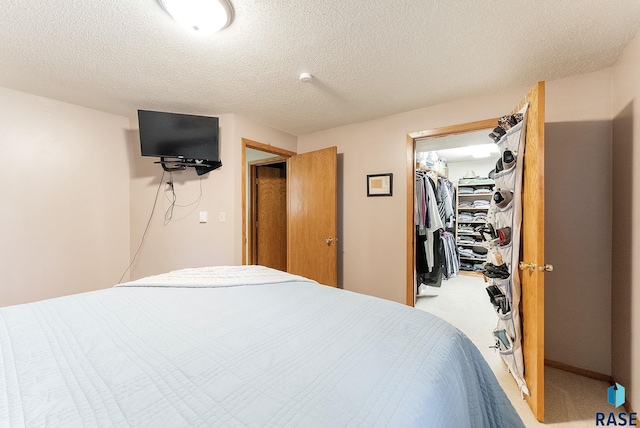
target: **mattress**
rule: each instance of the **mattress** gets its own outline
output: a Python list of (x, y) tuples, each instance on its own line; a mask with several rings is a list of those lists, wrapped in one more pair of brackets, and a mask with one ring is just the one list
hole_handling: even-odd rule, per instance
[(464, 334), (446, 322), (426, 312), (381, 299), (320, 285), (309, 279), (258, 266), (187, 269), (134, 281), (109, 289), (0, 308), (0, 427), (107, 427), (111, 426), (176, 427), (515, 427), (524, 426), (479, 351)]

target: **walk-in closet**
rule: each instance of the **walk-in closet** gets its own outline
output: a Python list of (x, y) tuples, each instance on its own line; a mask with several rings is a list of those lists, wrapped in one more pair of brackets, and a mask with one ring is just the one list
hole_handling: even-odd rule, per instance
[[(485, 289), (487, 294), (486, 304), (466, 310), (470, 318), (480, 318), (480, 312), (491, 306), (497, 317), (497, 327), (493, 328), (477, 346), (489, 346), (499, 353), (523, 394), (531, 395), (523, 376), (524, 368), (521, 342), (520, 285), (518, 266), (522, 217), (521, 189), (522, 185), (522, 157), (526, 114), (528, 105), (518, 112), (500, 117), (495, 128), (419, 139), (415, 141), (415, 263), (415, 306), (421, 306), (420, 300), (431, 299), (431, 306), (437, 306), (437, 297), (447, 291), (449, 279), (456, 278), (452, 288), (472, 287), (468, 290)], [(465, 294), (459, 294), (460, 310), (464, 307)]]
[(487, 248), (483, 245), (482, 232), (486, 222), (495, 183), (492, 177), (500, 154), (498, 147), (489, 136), (491, 129), (472, 132), (420, 139), (416, 141), (416, 193), (416, 285), (415, 290), (417, 298), (434, 294), (435, 290), (452, 277), (464, 275), (479, 281), (479, 286), (483, 284), (482, 265), (487, 260)]

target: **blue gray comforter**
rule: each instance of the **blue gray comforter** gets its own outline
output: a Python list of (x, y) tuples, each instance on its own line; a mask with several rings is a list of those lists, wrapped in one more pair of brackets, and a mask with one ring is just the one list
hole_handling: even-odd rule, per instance
[(465, 335), (446, 322), (427, 313), (392, 302), (320, 285), (309, 280), (260, 267), (228, 267), (185, 270), (140, 280), (110, 289), (8, 307), (0, 308), (0, 427), (76, 426), (217, 427), (515, 427), (523, 425), (480, 353)]

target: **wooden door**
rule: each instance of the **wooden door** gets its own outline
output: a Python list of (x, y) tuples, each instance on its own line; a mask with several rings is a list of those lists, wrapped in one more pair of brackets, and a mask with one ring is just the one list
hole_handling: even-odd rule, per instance
[(545, 82), (539, 82), (527, 95), (515, 111), (530, 103), (527, 117), (522, 196), (523, 208), (521, 254), (521, 261), (532, 266), (521, 270), (520, 275), (522, 285), (521, 306), (523, 337), (522, 342), (525, 368), (524, 377), (531, 394), (526, 399), (538, 421), (544, 421), (544, 268), (545, 264), (544, 253), (544, 128), (545, 93)]
[(255, 263), (264, 266), (284, 271), (287, 271), (287, 233), (286, 174), (285, 163), (270, 165), (256, 166), (255, 175), (255, 235)]
[(289, 158), (287, 171), (288, 227), (288, 272), (304, 276), (333, 287), (337, 287), (337, 147), (331, 147), (325, 149), (293, 156)]

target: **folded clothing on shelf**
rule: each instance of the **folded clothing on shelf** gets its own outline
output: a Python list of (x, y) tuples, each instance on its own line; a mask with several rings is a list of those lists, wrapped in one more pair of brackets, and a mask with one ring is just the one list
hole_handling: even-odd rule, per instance
[(480, 187), (476, 187), (473, 191), (473, 194), (488, 194), (492, 192), (492, 187), (490, 186), (484, 186)]
[(472, 221), (476, 222), (483, 221), (481, 222), (486, 222), (487, 220), (487, 214), (485, 213), (476, 213), (473, 215), (473, 219)]
[(462, 271), (474, 271), (474, 264), (470, 262), (466, 261), (462, 261), (461, 260), (459, 269)]
[(486, 260), (487, 256), (486, 252), (482, 253), (478, 251), (480, 247), (474, 247), (474, 249), (460, 246), (459, 245), (458, 249), (460, 256), (463, 257)]
[(481, 199), (479, 200), (474, 200), (473, 203), (469, 203), (469, 206), (476, 208), (487, 208), (490, 206), (490, 202), (489, 200), (485, 200)]
[(478, 243), (474, 237), (470, 235), (459, 235), (458, 238), (458, 242), (461, 243), (470, 244), (474, 244)]
[(470, 225), (466, 224), (459, 224), (458, 227), (458, 233), (468, 234), (472, 234), (475, 233), (474, 227)]
[(472, 194), (474, 193), (474, 189), (471, 187), (459, 187), (458, 189), (458, 193), (461, 195), (468, 194)]
[(471, 222), (475, 221), (474, 218), (473, 214), (469, 213), (460, 213), (458, 216), (458, 221), (461, 222)]

